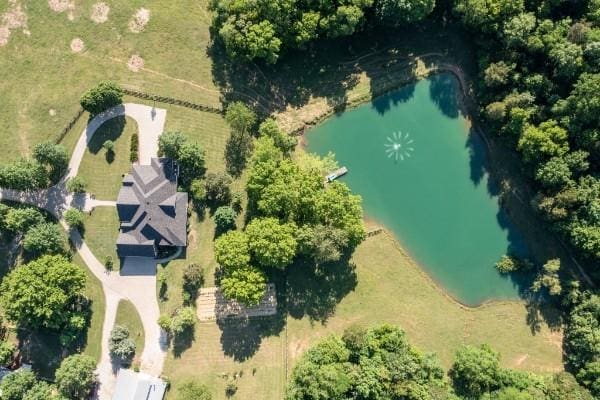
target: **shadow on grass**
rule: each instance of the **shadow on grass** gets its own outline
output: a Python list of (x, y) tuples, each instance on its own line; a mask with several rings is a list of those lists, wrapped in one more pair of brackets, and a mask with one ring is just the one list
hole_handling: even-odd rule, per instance
[[(99, 127), (88, 144), (88, 149), (92, 154), (96, 154), (103, 149), (103, 145), (107, 140), (116, 141), (124, 131), (126, 123), (126, 116), (117, 116), (106, 121)], [(114, 152), (108, 152), (107, 151), (106, 159), (110, 164), (114, 158)], [(113, 153), (111, 162), (108, 157), (110, 153)]]
[[(348, 98), (348, 91), (360, 84), (361, 73), (367, 76), (371, 95), (378, 96), (414, 79), (416, 75), (416, 65), (412, 57), (423, 54), (444, 54), (460, 61), (471, 60), (472, 52), (464, 38), (464, 33), (457, 27), (447, 27), (435, 20), (424, 21), (420, 26), (402, 30), (366, 31), (351, 37), (332, 40), (322, 40), (309, 44), (308, 49), (303, 51), (290, 51), (282, 55), (276, 65), (268, 65), (261, 62), (245, 63), (230, 60), (217, 38), (207, 52), (213, 61), (212, 75), (222, 92), (222, 100), (225, 104), (235, 101), (242, 101), (254, 107), (257, 112), (265, 116), (275, 112), (286, 110), (288, 106), (297, 108), (308, 104), (311, 99), (322, 98), (337, 113), (344, 111)], [(381, 114), (389, 110), (392, 103), (385, 102), (405, 101), (413, 94), (404, 91), (400, 96), (389, 98), (374, 105)], [(449, 113), (453, 112), (452, 103), (440, 102)], [(440, 96), (436, 90), (433, 95)]]
[(173, 354), (175, 358), (179, 358), (186, 350), (190, 348), (195, 340), (195, 332), (193, 327), (183, 331), (182, 333), (172, 338), (172, 344)]
[(221, 344), (225, 355), (231, 357), (238, 362), (242, 362), (253, 356), (258, 350), (262, 342), (263, 338), (271, 336), (277, 335), (282, 331), (285, 324), (285, 319), (283, 313), (279, 312), (271, 317), (243, 318), (234, 318), (217, 320), (217, 324), (221, 330)]
[(357, 277), (354, 265), (349, 262), (348, 255), (340, 262), (323, 265), (318, 268), (311, 262), (307, 260), (300, 260), (288, 268), (287, 283), (287, 309), (290, 316), (297, 319), (307, 317), (312, 321), (317, 321), (324, 324), (335, 311), (337, 304), (349, 293), (354, 290), (357, 284)]

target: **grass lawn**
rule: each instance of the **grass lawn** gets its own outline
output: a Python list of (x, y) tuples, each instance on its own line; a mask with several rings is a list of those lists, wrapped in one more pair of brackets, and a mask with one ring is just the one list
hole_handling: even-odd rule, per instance
[(141, 319), (133, 304), (128, 300), (120, 300), (118, 304), (116, 319), (115, 324), (123, 326), (128, 328), (130, 333), (130, 338), (134, 339), (136, 346), (136, 353), (133, 362), (134, 364), (138, 362), (144, 348), (144, 331)]
[[(84, 91), (105, 79), (115, 80), (130, 88), (181, 98), (212, 105), (219, 105), (219, 90), (213, 85), (211, 77), (212, 62), (204, 53), (210, 38), (208, 28), (210, 17), (206, 10), (207, 0), (181, 0), (175, 8), (171, 3), (160, 0), (134, 0), (126, 2), (111, 2), (107, 22), (95, 23), (89, 17), (95, 0), (81, 0), (76, 2), (71, 21), (67, 12), (59, 13), (52, 11), (47, 1), (19, 2), (27, 16), (27, 29), (31, 35), (22, 34), (22, 29), (14, 29), (7, 44), (0, 48), (0, 91), (3, 95), (3, 106), (0, 110), (0, 131), (8, 133), (0, 136), (0, 147), (5, 149), (5, 159), (10, 160), (29, 153), (34, 144), (47, 139), (54, 139), (78, 110), (80, 97)], [(150, 20), (141, 33), (132, 33), (127, 23), (141, 6), (150, 10)], [(144, 61), (144, 67), (136, 73), (127, 67), (131, 55), (139, 55)], [(76, 37), (83, 41), (85, 49), (78, 53), (72, 51), (70, 45)], [(0, 2), (0, 14), (9, 10), (11, 2)], [(73, 129), (68, 136), (81, 134), (81, 130)], [(14, 135), (7, 132), (19, 132), (16, 141)]]
[(72, 261), (84, 269), (87, 278), (85, 294), (91, 301), (91, 317), (85, 340), (85, 346), (82, 352), (98, 361), (100, 360), (101, 352), (101, 345), (102, 327), (104, 319), (105, 309), (105, 300), (101, 282), (96, 278), (85, 264), (79, 255), (75, 254)]
[[(129, 172), (131, 168), (130, 155), (130, 146), (132, 135), (138, 132), (137, 123), (132, 118), (119, 116), (107, 121), (97, 130), (89, 144), (82, 160), (78, 174), (85, 179), (87, 186), (86, 190), (98, 199), (105, 200), (116, 200), (120, 189), (123, 175)], [(112, 140), (115, 145), (113, 154), (108, 153), (101, 147), (106, 140)]]
[(86, 214), (84, 220), (84, 240), (98, 260), (103, 263), (107, 256), (111, 256), (114, 263), (114, 269), (119, 269), (119, 259), (116, 252), (116, 242), (118, 234), (119, 226), (118, 216), (115, 207), (98, 207), (93, 210), (91, 214)]

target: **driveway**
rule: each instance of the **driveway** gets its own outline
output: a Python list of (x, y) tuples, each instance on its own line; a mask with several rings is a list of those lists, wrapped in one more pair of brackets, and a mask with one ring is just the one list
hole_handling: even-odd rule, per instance
[[(83, 131), (73, 152), (66, 175), (53, 187), (39, 191), (23, 192), (7, 189), (0, 189), (0, 199), (15, 201), (31, 205), (47, 210), (57, 217), (64, 229), (68, 231), (72, 242), (89, 269), (102, 283), (106, 304), (102, 333), (102, 354), (97, 370), (99, 383), (98, 400), (111, 400), (116, 380), (116, 366), (112, 363), (108, 348), (108, 339), (116, 318), (117, 307), (120, 300), (126, 299), (132, 302), (140, 316), (145, 331), (145, 345), (141, 357), (140, 370), (154, 376), (161, 374), (167, 349), (166, 334), (162, 332), (157, 323), (160, 313), (156, 293), (156, 262), (152, 260), (127, 260), (124, 273), (106, 271), (105, 267), (93, 254), (78, 231), (70, 231), (62, 216), (67, 208), (74, 207), (88, 211), (97, 206), (115, 206), (114, 202), (93, 200), (88, 194), (72, 194), (65, 189), (68, 178), (76, 176), (87, 146), (97, 129), (106, 121), (117, 116), (126, 115), (136, 120), (139, 130), (140, 164), (150, 164), (151, 158), (156, 157), (158, 149), (158, 139), (164, 128), (166, 117), (166, 110), (138, 104), (128, 103), (112, 108), (94, 117)], [(136, 270), (145, 270), (145, 274), (134, 274)]]

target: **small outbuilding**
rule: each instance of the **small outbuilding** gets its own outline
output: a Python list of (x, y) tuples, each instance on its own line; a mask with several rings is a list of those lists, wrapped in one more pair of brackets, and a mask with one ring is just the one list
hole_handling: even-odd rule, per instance
[(153, 158), (150, 165), (134, 165), (130, 174), (125, 175), (116, 203), (120, 224), (120, 230), (117, 241), (117, 252), (120, 258), (131, 257), (149, 257), (156, 258), (160, 249), (183, 247), (187, 246), (187, 214), (188, 196), (186, 192), (177, 192), (177, 182), (179, 170), (177, 165), (173, 160), (166, 158)]
[(113, 395), (112, 400), (163, 400), (168, 385), (162, 380), (144, 373), (137, 373), (132, 370), (121, 368), (118, 373), (115, 389)]

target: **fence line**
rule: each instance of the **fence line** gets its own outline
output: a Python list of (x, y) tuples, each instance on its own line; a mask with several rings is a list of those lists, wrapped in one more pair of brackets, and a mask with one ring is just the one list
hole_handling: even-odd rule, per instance
[(147, 100), (151, 100), (163, 103), (177, 105), (196, 110), (208, 112), (218, 114), (223, 114), (223, 110), (219, 108), (200, 104), (188, 101), (165, 96), (157, 95), (130, 89), (123, 88), (123, 92), (128, 95), (139, 98)]
[(56, 144), (60, 144), (67, 134), (73, 127), (78, 121), (85, 111), (84, 109), (80, 107), (76, 114), (74, 116), (67, 124), (59, 134), (56, 140)]

